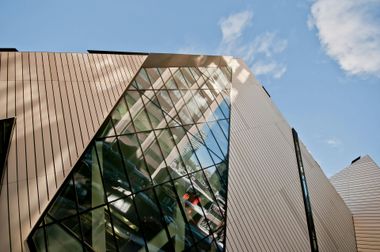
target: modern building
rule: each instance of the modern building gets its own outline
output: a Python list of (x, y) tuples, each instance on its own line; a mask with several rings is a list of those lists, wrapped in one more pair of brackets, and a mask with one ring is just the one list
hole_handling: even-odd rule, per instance
[(356, 236), (358, 251), (380, 251), (380, 167), (367, 155), (353, 160), (351, 164), (335, 175), (330, 179), (333, 185), (344, 200), (351, 211), (353, 218)]
[(191, 55), (155, 54), (91, 51), (84, 53), (16, 52), (3, 51), (0, 55), (0, 161), (2, 176), (0, 203), (0, 251), (221, 251), (357, 251), (352, 213), (300, 140), (297, 133), (286, 121), (273, 103), (268, 92), (255, 78), (243, 61), (232, 57)]

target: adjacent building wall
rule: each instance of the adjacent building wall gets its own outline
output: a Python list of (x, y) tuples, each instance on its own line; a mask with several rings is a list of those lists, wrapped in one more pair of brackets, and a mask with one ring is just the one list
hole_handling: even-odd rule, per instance
[[(232, 104), (231, 119), (229, 180), (227, 222), (227, 251), (310, 251), (309, 240), (305, 212), (291, 130), (291, 128), (276, 108), (267, 94), (262, 87), (250, 72), (249, 68), (240, 60), (235, 60), (230, 63), (233, 68), (233, 89), (231, 93)], [(320, 251), (356, 251), (355, 238), (351, 214), (347, 207), (332, 186), (319, 167), (303, 146), (302, 151), (311, 200), (312, 207), (318, 242)]]
[(358, 251), (380, 251), (380, 168), (368, 155), (361, 158), (332, 177), (331, 181), (350, 209), (353, 215), (357, 241)]
[(27, 251), (25, 240), (31, 229), (59, 186), (87, 145), (146, 58), (144, 55), (115, 55), (72, 53), (36, 53), (0, 52), (0, 118), (16, 117), (16, 125), (11, 144), (0, 196), (0, 220), (1, 226), (0, 251)]

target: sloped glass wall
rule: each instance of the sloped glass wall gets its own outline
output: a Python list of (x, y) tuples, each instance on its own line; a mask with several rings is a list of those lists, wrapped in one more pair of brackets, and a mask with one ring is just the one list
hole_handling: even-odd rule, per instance
[(37, 251), (132, 251), (217, 251), (224, 250), (226, 214), (226, 198), (228, 178), (228, 146), (229, 142), (231, 70), (226, 67), (181, 67), (179, 68), (145, 68), (141, 69), (80, 159), (71, 172), (30, 235), (28, 241), (30, 248)]

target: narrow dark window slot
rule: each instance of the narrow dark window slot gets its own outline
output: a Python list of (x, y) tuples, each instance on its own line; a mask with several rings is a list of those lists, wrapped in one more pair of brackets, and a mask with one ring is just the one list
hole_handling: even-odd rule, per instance
[(269, 98), (270, 97), (271, 97), (269, 93), (263, 85), (262, 87), (264, 91), (265, 91)]
[(292, 132), (295, 150), (296, 157), (300, 180), (304, 203), (308, 228), (310, 242), (311, 250), (313, 252), (318, 252), (318, 246), (314, 223), (313, 218), (312, 209), (310, 201), (309, 193), (305, 174), (304, 169), (301, 153), (299, 142), (298, 135), (295, 129), (293, 128), (292, 127)]
[(357, 161), (362, 157), (360, 156), (356, 158), (357, 159), (352, 160), (351, 164), (355, 163)]
[(4, 174), (5, 166), (7, 158), (12, 137), (13, 130), (15, 122), (15, 118), (9, 118), (5, 119), (0, 119), (0, 169), (1, 183), (2, 185)]
[(19, 51), (15, 48), (0, 48), (0, 52), (17, 52)]

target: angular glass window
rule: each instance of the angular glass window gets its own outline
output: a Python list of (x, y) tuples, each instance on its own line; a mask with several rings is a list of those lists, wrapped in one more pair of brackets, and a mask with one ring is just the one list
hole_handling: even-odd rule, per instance
[(227, 67), (171, 67), (169, 68), (142, 68), (132, 81), (69, 174), (28, 238), (28, 243), (32, 251), (57, 251), (61, 250), (110, 251), (217, 251), (223, 250), (225, 229), (225, 220), (228, 173), (228, 149), (230, 106), (229, 95), (231, 83), (231, 70)]

